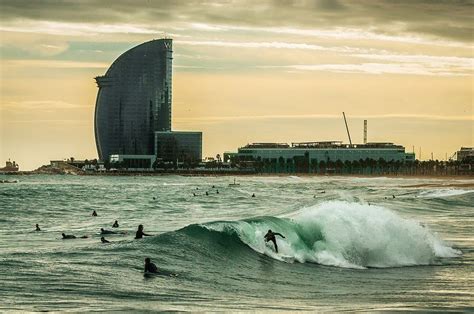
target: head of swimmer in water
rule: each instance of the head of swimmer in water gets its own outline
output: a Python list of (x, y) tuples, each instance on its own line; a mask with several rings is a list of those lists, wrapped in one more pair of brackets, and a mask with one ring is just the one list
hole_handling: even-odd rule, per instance
[(62, 237), (66, 237), (65, 233), (62, 233)]
[(138, 230), (143, 230), (143, 228), (144, 228), (142, 224), (141, 223), (138, 227)]
[(148, 264), (151, 262), (150, 258), (148, 257), (146, 258), (145, 259), (145, 263)]

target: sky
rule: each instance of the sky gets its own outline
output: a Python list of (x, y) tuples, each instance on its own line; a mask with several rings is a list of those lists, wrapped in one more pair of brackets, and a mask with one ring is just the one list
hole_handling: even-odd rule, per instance
[(160, 0), (121, 1), (0, 0), (0, 162), (10, 159), (20, 164), (20, 170), (32, 170), (52, 160), (72, 157), (92, 159), (97, 157), (93, 125), (95, 102), (98, 90), (93, 78), (104, 73), (119, 55), (142, 42), (165, 37), (173, 38), (173, 129), (203, 131), (203, 156), (215, 156), (253, 142), (296, 142), (338, 140), (348, 142), (342, 112), (346, 113), (353, 143), (363, 142), (363, 120), (368, 119), (368, 142), (392, 142), (403, 145), (419, 159), (446, 159), (461, 147), (474, 147), (473, 79), (474, 59), (474, 1), (360, 0), (272, 0), (182, 1)]

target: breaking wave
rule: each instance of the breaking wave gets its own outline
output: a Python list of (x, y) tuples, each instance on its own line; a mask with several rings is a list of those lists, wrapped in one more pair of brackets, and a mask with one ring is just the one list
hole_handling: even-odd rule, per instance
[[(310, 262), (326, 265), (350, 268), (385, 267), (395, 267), (438, 264), (441, 258), (457, 257), (461, 252), (454, 249), (440, 239), (426, 227), (413, 220), (406, 219), (383, 207), (344, 201), (329, 201), (318, 205), (300, 210), (287, 217), (280, 218), (267, 216), (237, 221), (220, 221), (188, 226), (178, 231), (192, 237), (199, 237), (210, 245), (220, 243), (222, 247), (231, 247), (236, 250), (246, 250), (250, 248), (254, 251), (285, 262)], [(276, 237), (280, 253), (275, 252), (272, 243), (264, 243), (263, 238), (268, 229), (281, 233), (285, 238)], [(216, 247), (208, 249), (220, 249)]]
[(422, 191), (419, 196), (425, 198), (441, 198), (454, 196), (466, 194), (471, 193), (474, 191), (472, 190), (452, 189), (434, 189), (436, 190)]

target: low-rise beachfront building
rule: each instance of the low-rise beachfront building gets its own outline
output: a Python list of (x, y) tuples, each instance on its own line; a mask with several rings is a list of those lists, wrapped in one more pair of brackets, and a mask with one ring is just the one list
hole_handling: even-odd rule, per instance
[(378, 143), (356, 144), (351, 145), (336, 141), (329, 142), (314, 142), (292, 143), (291, 145), (284, 143), (257, 143), (249, 144), (238, 149), (238, 153), (234, 155), (240, 159), (251, 159), (256, 160), (260, 159), (263, 161), (272, 159), (277, 160), (281, 158), (286, 161), (289, 159), (293, 160), (296, 157), (307, 157), (310, 161), (314, 160), (321, 161), (335, 161), (339, 160), (343, 162), (348, 161), (356, 161), (368, 159), (378, 160), (407, 162), (411, 162), (415, 160), (415, 154), (405, 152), (405, 147), (391, 143)]
[(325, 172), (330, 172), (335, 170), (335, 168), (344, 166), (348, 167), (360, 164), (364, 165), (374, 161), (380, 163), (395, 163), (398, 165), (415, 162), (415, 154), (406, 152), (405, 147), (391, 143), (344, 144), (339, 141), (327, 141), (323, 142), (313, 142), (291, 143), (291, 145), (286, 143), (255, 143), (239, 148), (237, 153), (230, 153), (228, 152), (224, 154), (224, 161), (230, 161), (245, 166), (254, 166), (259, 163), (263, 171), (278, 172), (290, 172), (294, 171), (317, 172), (317, 169), (322, 166)]
[(474, 158), (474, 148), (472, 147), (461, 147), (461, 149), (460, 150), (456, 152), (457, 161), (463, 161), (470, 158)]
[(109, 160), (112, 167), (116, 169), (116, 167), (130, 170), (139, 171), (144, 171), (151, 170), (152, 166), (156, 159), (156, 155), (123, 155), (115, 154), (110, 156)]

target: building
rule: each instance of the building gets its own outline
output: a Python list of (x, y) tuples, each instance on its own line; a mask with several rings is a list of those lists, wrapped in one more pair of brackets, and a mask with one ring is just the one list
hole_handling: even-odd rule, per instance
[(114, 61), (104, 76), (95, 77), (99, 89), (96, 102), (95, 121), (95, 133), (97, 148), (100, 160), (107, 160), (112, 163), (128, 169), (144, 169), (151, 168), (156, 160), (167, 161), (176, 161), (182, 158), (192, 161), (201, 161), (202, 155), (202, 132), (171, 131), (172, 105), (172, 39), (165, 38), (151, 41), (141, 44), (125, 52)]
[(284, 163), (292, 163), (295, 159), (304, 158), (310, 163), (325, 161), (323, 162), (333, 161), (350, 162), (369, 159), (376, 160), (382, 159), (386, 161), (411, 162), (415, 160), (415, 153), (406, 153), (403, 146), (390, 143), (378, 143), (356, 144), (351, 145), (336, 141), (330, 141), (328, 142), (313, 142), (293, 143), (290, 145), (286, 143), (259, 143), (249, 144), (243, 147), (239, 148), (237, 153), (225, 153), (224, 160), (235, 158), (241, 161), (250, 161), (254, 160)]
[(174, 131), (164, 131), (160, 132), (155, 132), (155, 156), (167, 162), (171, 161), (190, 162), (200, 162), (202, 159), (202, 132)]
[(474, 148), (472, 147), (461, 147), (461, 149), (456, 153), (457, 161), (463, 161), (469, 159), (474, 159)]
[(107, 160), (112, 154), (137, 155), (150, 155), (154, 153), (154, 131), (171, 131), (172, 70), (172, 39), (160, 39), (143, 43), (125, 52), (115, 60), (105, 74), (95, 78), (99, 90), (97, 96), (95, 112), (95, 134), (97, 148), (100, 160)]
[(117, 167), (127, 169), (144, 170), (151, 169), (156, 159), (156, 155), (120, 155), (110, 155), (110, 162), (113, 167)]
[(0, 171), (3, 172), (17, 172), (19, 170), (19, 166), (15, 161), (11, 162), (9, 159), (5, 164), (5, 167), (0, 168)]

